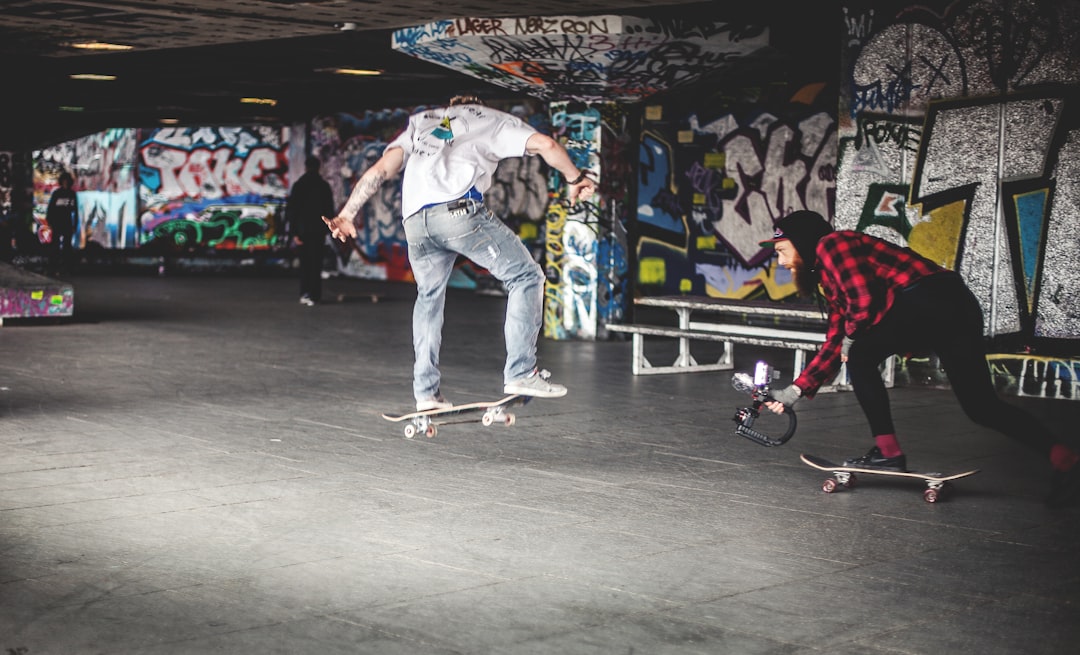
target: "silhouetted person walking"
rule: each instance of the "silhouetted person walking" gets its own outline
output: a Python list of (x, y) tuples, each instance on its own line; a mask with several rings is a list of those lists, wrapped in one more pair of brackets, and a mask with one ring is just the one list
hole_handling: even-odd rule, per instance
[(305, 160), (305, 172), (295, 183), (288, 198), (286, 207), (290, 236), (299, 249), (301, 265), (300, 276), (300, 303), (310, 306), (321, 300), (323, 254), (327, 232), (323, 217), (334, 215), (335, 209), (330, 185), (320, 176), (320, 161), (312, 156)]
[(73, 177), (65, 171), (59, 178), (59, 187), (52, 193), (46, 213), (46, 220), (51, 232), (48, 262), (49, 274), (53, 275), (70, 273), (74, 257), (74, 246), (72, 242), (79, 219), (77, 196), (73, 188)]

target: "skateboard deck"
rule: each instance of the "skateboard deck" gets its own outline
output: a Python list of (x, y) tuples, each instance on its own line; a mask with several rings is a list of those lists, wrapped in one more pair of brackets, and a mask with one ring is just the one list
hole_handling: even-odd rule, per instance
[(979, 468), (955, 474), (945, 474), (933, 472), (906, 471), (902, 472), (844, 466), (814, 455), (801, 454), (800, 459), (809, 466), (833, 474), (822, 483), (822, 490), (827, 493), (831, 493), (843, 487), (852, 488), (855, 484), (857, 475), (877, 475), (891, 477), (916, 479), (924, 481), (926, 485), (923, 495), (925, 502), (934, 503), (942, 500), (950, 481), (970, 476), (979, 473)]
[(407, 422), (403, 428), (404, 436), (410, 439), (421, 433), (430, 438), (436, 436), (438, 430), (437, 426), (450, 423), (472, 422), (477, 418), (450, 420), (464, 415), (480, 413), (479, 420), (484, 426), (489, 426), (497, 422), (509, 427), (515, 423), (515, 415), (507, 410), (512, 407), (526, 404), (533, 397), (514, 394), (494, 401), (485, 401), (456, 405), (449, 408), (420, 411), (397, 415), (383, 413), (381, 417), (392, 422)]

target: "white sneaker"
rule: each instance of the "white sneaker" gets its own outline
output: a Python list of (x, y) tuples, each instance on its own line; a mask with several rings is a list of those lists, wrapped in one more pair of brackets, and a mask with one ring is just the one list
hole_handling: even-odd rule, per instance
[(416, 407), (418, 411), (424, 411), (448, 409), (453, 407), (453, 404), (446, 399), (440, 392), (435, 397), (417, 401)]
[(314, 300), (310, 296), (306, 295), (301, 296), (299, 301), (301, 305), (310, 306), (314, 306), (315, 304)]
[(503, 393), (539, 397), (553, 398), (565, 396), (568, 391), (565, 386), (549, 382), (550, 374), (547, 370), (534, 370), (530, 375), (505, 384)]

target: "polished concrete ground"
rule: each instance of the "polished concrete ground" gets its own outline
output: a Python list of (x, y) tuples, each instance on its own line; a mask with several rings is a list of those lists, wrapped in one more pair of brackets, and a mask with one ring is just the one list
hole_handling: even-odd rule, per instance
[[(75, 277), (75, 317), (63, 322), (6, 322), (0, 332), (0, 647), (3, 654), (447, 653), (791, 653), (1077, 653), (1080, 642), (1080, 510), (1045, 510), (1046, 464), (961, 415), (948, 391), (905, 387), (892, 392), (899, 428), (912, 468), (983, 471), (958, 483), (948, 502), (925, 504), (919, 484), (866, 478), (857, 488), (829, 495), (820, 490), (823, 474), (799, 463), (800, 451), (839, 459), (868, 449), (864, 419), (849, 392), (826, 394), (798, 405), (799, 430), (787, 445), (768, 449), (735, 435), (732, 415), (750, 400), (732, 388), (728, 372), (632, 377), (629, 342), (540, 342), (541, 363), (572, 390), (566, 399), (534, 401), (519, 410), (516, 426), (445, 425), (434, 439), (407, 439), (379, 414), (411, 406), (410, 285), (349, 280), (327, 280), (328, 297), (344, 299), (310, 308), (299, 305), (294, 278), (111, 276)], [(454, 290), (449, 297), (443, 363), (445, 393), (458, 403), (501, 396), (503, 299)], [(1058, 429), (1076, 438), (1080, 404), (1068, 401), (1023, 402)], [(760, 355), (788, 362), (786, 352), (737, 352), (737, 369), (749, 370)]]

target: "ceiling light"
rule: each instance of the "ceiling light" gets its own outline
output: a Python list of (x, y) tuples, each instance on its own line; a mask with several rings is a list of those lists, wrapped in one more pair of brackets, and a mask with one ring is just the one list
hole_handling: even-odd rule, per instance
[(178, 118), (161, 118), (158, 123), (169, 125), (180, 123)]
[(70, 47), (91, 50), (98, 50), (117, 51), (133, 49), (134, 46), (101, 42), (81, 42), (77, 43), (72, 43), (68, 44)]
[(345, 68), (331, 68), (330, 71), (336, 74), (359, 76), (375, 76), (380, 75), (384, 72), (380, 70)]
[(117, 79), (117, 76), (105, 74), (83, 73), (81, 74), (73, 74), (69, 75), (70, 78), (76, 80), (112, 81)]
[(249, 104), (256, 104), (261, 105), (276, 106), (278, 100), (269, 98), (245, 97), (240, 99), (240, 103)]
[(69, 112), (80, 112), (84, 111), (84, 107), (78, 106), (64, 106), (62, 105), (58, 107), (58, 111)]

